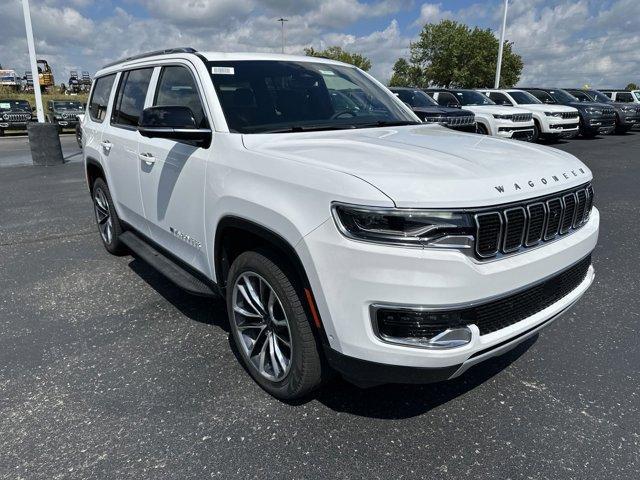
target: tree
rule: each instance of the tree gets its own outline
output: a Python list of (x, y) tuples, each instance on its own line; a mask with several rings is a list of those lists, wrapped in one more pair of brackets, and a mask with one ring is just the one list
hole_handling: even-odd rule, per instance
[(639, 90), (640, 88), (638, 85), (632, 82), (633, 83), (629, 83), (625, 88), (625, 90)]
[(400, 58), (395, 63), (393, 67), (393, 74), (389, 82), (389, 86), (402, 87), (428, 87), (428, 83), (423, 83), (424, 77), (422, 74), (422, 70), (419, 66), (409, 63), (405, 58)]
[(304, 51), (307, 56), (327, 58), (351, 64), (367, 72), (371, 67), (371, 61), (366, 57), (358, 53), (352, 53), (345, 50), (338, 46), (332, 46), (322, 50), (316, 50), (312, 47), (305, 48)]
[[(426, 24), (421, 31), (418, 41), (410, 45), (410, 62), (396, 62), (393, 75), (398, 79), (408, 78), (419, 86), (423, 87), (432, 84), (444, 87), (476, 88), (493, 86), (494, 81), (499, 41), (490, 29), (471, 28), (464, 24), (449, 20), (444, 20), (437, 24)], [(518, 82), (523, 66), (522, 58), (513, 51), (513, 43), (506, 41), (504, 44), (500, 87), (510, 87)], [(412, 67), (417, 70), (408, 69), (407, 65)], [(411, 72), (407, 77), (405, 72)]]

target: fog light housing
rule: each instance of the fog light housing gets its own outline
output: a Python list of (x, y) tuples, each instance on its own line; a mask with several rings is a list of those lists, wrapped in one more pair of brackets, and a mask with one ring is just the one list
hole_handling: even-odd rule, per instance
[(472, 341), (472, 332), (462, 320), (460, 312), (454, 311), (430, 311), (417, 308), (389, 307), (374, 304), (371, 308), (371, 315), (374, 330), (377, 336), (385, 342), (410, 346), (433, 349), (449, 349), (464, 346)]

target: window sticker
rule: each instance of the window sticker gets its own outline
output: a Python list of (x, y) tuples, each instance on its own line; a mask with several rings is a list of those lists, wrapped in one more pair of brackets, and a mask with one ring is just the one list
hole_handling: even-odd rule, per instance
[(233, 75), (235, 74), (234, 67), (229, 67), (213, 66), (211, 70), (212, 75), (213, 74), (224, 75)]
[(0, 103), (0, 108), (7, 109), (11, 108), (10, 107), (10, 103)]
[(335, 75), (335, 73), (333, 71), (329, 70), (319, 70), (321, 74), (326, 75)]

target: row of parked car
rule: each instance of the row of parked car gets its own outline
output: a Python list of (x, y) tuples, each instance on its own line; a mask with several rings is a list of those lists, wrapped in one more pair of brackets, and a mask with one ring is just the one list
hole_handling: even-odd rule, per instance
[(599, 134), (623, 133), (640, 124), (640, 91), (544, 88), (495, 89), (453, 89), (392, 87), (391, 90), (425, 122), (441, 124), (454, 129), (501, 137), (528, 141), (551, 140), (562, 138), (572, 138), (578, 135), (585, 137), (594, 137)]
[[(35, 107), (32, 107), (28, 101), (17, 99), (4, 99), (0, 98), (0, 136), (4, 135), (5, 131), (12, 130), (26, 130), (28, 123), (36, 120)], [(47, 102), (45, 114), (45, 118), (47, 122), (55, 124), (61, 133), (64, 129), (76, 130), (79, 123), (77, 116), (83, 114), (86, 104), (80, 101), (52, 100)]]

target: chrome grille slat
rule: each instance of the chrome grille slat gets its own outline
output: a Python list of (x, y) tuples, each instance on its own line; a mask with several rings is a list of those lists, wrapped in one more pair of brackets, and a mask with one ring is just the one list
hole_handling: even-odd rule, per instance
[(527, 205), (527, 219), (528, 217), (525, 239), (525, 246), (532, 246), (540, 242), (544, 233), (544, 229), (546, 225), (546, 220), (547, 212), (545, 204), (541, 202)]
[(505, 253), (509, 253), (518, 250), (522, 245), (524, 241), (525, 226), (527, 218), (525, 210), (523, 207), (517, 207), (513, 208), (507, 209), (504, 212), (505, 230), (502, 251)]
[(581, 189), (576, 192), (576, 201), (577, 199), (575, 218), (573, 224), (573, 228), (577, 228), (583, 224), (586, 205), (587, 198), (586, 189)]
[(503, 221), (500, 212), (485, 212), (487, 213), (476, 214), (475, 218), (477, 230), (476, 241), (476, 252), (479, 257), (484, 258), (488, 258), (497, 254), (500, 248), (503, 230)]
[(546, 201), (547, 211), (548, 212), (547, 225), (545, 231), (544, 240), (550, 240), (558, 234), (564, 211), (564, 207), (560, 198), (554, 198)]
[(563, 196), (562, 200), (564, 208), (560, 230), (560, 234), (564, 234), (568, 233), (574, 222), (576, 210), (576, 202), (577, 204), (575, 193), (571, 193)]

